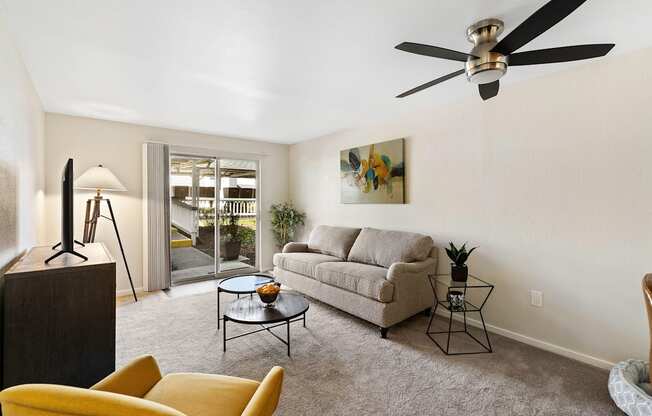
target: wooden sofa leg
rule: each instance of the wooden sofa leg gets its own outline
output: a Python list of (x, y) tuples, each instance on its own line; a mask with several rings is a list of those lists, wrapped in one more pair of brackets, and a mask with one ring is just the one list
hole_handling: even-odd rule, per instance
[(386, 339), (389, 328), (385, 328), (381, 327), (380, 330), (381, 337), (382, 339)]

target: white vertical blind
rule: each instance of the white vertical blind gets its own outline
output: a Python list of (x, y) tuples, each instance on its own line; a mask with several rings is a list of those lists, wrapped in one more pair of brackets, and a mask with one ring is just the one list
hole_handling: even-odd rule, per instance
[(144, 249), (143, 280), (145, 291), (151, 291), (169, 288), (171, 283), (170, 258), (170, 243), (169, 239), (170, 227), (169, 162), (169, 146), (165, 144), (148, 142), (143, 145), (143, 169), (144, 233), (143, 240), (145, 245)]

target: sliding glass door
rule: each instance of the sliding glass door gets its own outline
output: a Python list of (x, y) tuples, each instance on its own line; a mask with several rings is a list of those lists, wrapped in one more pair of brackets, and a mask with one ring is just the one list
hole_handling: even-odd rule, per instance
[(209, 278), (222, 277), (245, 272), (258, 271), (258, 205), (257, 200), (258, 176), (258, 161), (180, 155), (170, 156), (170, 238), (171, 276), (173, 285)]
[(215, 259), (215, 226), (217, 202), (215, 197), (216, 175), (216, 158), (202, 158), (172, 155), (170, 159), (170, 215), (171, 273), (172, 283), (176, 284), (215, 274), (216, 270)]
[(240, 272), (254, 269), (258, 271), (257, 262), (257, 227), (258, 223), (257, 180), (258, 163), (255, 161), (231, 159), (221, 159), (218, 161), (220, 182), (219, 205), (220, 226), (219, 231), (219, 255), (218, 270), (223, 273), (234, 272)]

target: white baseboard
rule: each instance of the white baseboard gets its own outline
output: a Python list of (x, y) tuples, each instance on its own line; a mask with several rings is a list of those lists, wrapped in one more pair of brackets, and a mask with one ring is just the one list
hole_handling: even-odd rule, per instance
[[(603, 369), (610, 369), (616, 364), (611, 362), (579, 352), (557, 345), (521, 334), (493, 325), (487, 323), (486, 326), (488, 331), (547, 351), (588, 364)], [(476, 319), (467, 318), (467, 323), (472, 326), (482, 328), (482, 322)], [(448, 318), (450, 314), (440, 311), (438, 315)], [(455, 321), (463, 321), (463, 317), (454, 314)]]
[[(124, 289), (122, 290), (117, 290), (116, 293), (116, 297), (131, 295), (132, 293), (131, 289)], [(143, 293), (143, 288), (141, 287), (137, 287), (139, 288), (135, 288), (136, 294)]]

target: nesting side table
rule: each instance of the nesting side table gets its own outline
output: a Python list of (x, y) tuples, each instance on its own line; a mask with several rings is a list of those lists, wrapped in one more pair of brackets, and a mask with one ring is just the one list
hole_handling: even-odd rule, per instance
[[(446, 355), (458, 355), (488, 353), (492, 353), (492, 348), (482, 312), (483, 308), (494, 289), (494, 285), (469, 274), (467, 282), (459, 282), (452, 280), (451, 275), (435, 275), (428, 277), (434, 295), (435, 301), (426, 334)], [(464, 333), (481, 346), (480, 350), (460, 352), (450, 352), (451, 336), (455, 333)], [(467, 313), (475, 313), (479, 314), (484, 334), (485, 342), (481, 341), (468, 330), (467, 319)], [(432, 323), (437, 311), (440, 307), (448, 311), (448, 331), (431, 331)], [(453, 317), (455, 313), (463, 315), (463, 330), (453, 330)], [(481, 301), (477, 306), (469, 301), (468, 294), (477, 293)], [(446, 290), (446, 299), (440, 299), (437, 292), (437, 285), (443, 286)], [(442, 335), (447, 338), (445, 348), (436, 338)]]
[(219, 281), (217, 289), (217, 329), (220, 330), (220, 320), (224, 320), (220, 315), (221, 306), (220, 303), (220, 294), (223, 292), (231, 294), (236, 294), (239, 300), (240, 295), (247, 294), (251, 295), (255, 293), (257, 287), (274, 281), (274, 277), (261, 273), (256, 273), (254, 274), (248, 274), (238, 275), (226, 278)]

